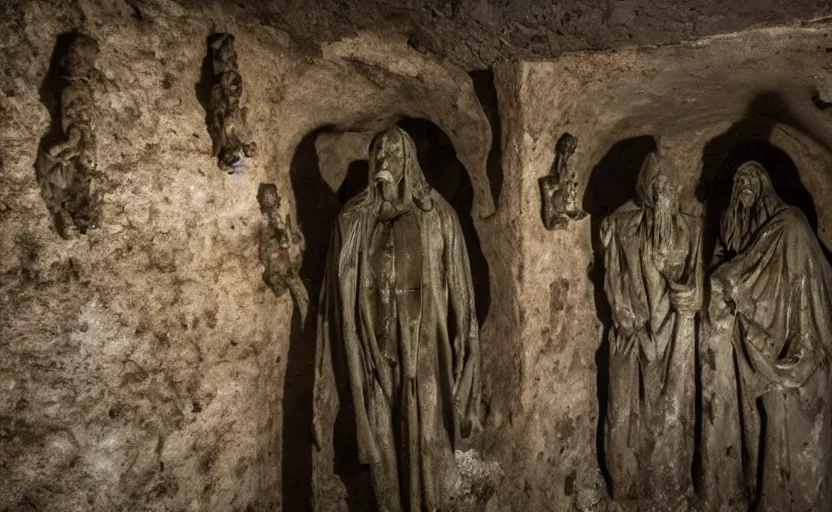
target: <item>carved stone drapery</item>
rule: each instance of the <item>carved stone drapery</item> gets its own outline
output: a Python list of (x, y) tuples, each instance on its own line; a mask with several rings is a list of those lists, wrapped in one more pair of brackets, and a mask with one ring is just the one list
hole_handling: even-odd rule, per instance
[(418, 164), (414, 143), (406, 132), (394, 127), (376, 136), (371, 143), (369, 184), (365, 191), (345, 205), (334, 227), (322, 293), (316, 359), (315, 418), (317, 443), (331, 443), (336, 386), (332, 370), (346, 367), (353, 412), (359, 461), (370, 466), (376, 500), (381, 511), (413, 511), (446, 509), (462, 483), (454, 458), (454, 447), (459, 440), (480, 430), (480, 352), (472, 281), (464, 239), (455, 213), (445, 200), (428, 185)]
[(611, 479), (613, 497), (620, 502), (636, 501), (647, 510), (679, 510), (692, 489), (690, 470), (693, 458), (695, 398), (695, 316), (702, 302), (702, 274), (700, 260), (700, 228), (695, 219), (678, 211), (677, 190), (661, 172), (656, 154), (649, 154), (641, 168), (635, 198), (618, 209), (602, 222), (601, 235), (605, 264), (605, 291), (612, 310), (613, 325), (610, 334), (609, 398), (604, 435), (605, 454)]
[[(832, 453), (832, 418), (829, 404), (830, 380), (829, 360), (832, 350), (832, 270), (802, 211), (786, 204), (777, 196), (764, 166), (754, 161), (742, 164), (736, 173), (730, 205), (723, 215), (720, 236), (722, 260), (710, 277), (711, 295), (708, 326), (703, 337), (703, 490), (709, 506), (718, 507), (746, 496), (760, 511), (803, 510), (824, 510), (832, 497), (829, 481), (829, 466)], [(723, 347), (734, 347), (729, 353)]]

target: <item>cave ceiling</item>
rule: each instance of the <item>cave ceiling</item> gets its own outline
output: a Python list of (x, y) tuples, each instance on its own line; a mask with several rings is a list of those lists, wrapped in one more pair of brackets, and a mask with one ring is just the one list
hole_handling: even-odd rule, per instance
[[(490, 67), (495, 61), (507, 59), (549, 59), (570, 51), (603, 50), (627, 46), (668, 44), (755, 27), (805, 24), (831, 16), (832, 6), (829, 0), (693, 0), (685, 1), (645, 0), (572, 0), (554, 1), (526, 0), (410, 0), (402, 1), (378, 0), (255, 0), (230, 2), (225, 0), (180, 0), (180, 6), (197, 10), (222, 10), (241, 21), (251, 20), (286, 31), (300, 47), (313, 51), (321, 44), (351, 36), (363, 30), (391, 31), (407, 34), (410, 45), (420, 51), (438, 56), (471, 71)], [(131, 4), (137, 9), (155, 0), (134, 0)]]

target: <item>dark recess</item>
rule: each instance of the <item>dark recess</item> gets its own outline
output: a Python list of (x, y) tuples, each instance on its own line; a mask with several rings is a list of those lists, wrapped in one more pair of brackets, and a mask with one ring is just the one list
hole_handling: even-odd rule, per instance
[[(315, 321), (316, 309), (331, 232), (338, 212), (343, 204), (366, 187), (369, 167), (367, 160), (356, 160), (350, 164), (346, 177), (337, 190), (331, 190), (322, 177), (314, 142), (320, 133), (332, 131), (332, 127), (324, 126), (306, 135), (295, 150), (290, 169), (290, 176), (296, 204), (295, 218), (306, 242), (300, 274), (309, 294), (311, 305), (307, 325), (301, 326), (297, 313), (293, 319), (283, 403), (283, 493), (285, 510), (311, 510), (312, 488), (312, 455), (311, 428), (316, 328)], [(481, 249), (471, 214), (473, 191), (468, 173), (456, 156), (456, 152), (449, 138), (437, 125), (423, 119), (407, 118), (398, 124), (413, 137), (417, 150), (417, 157), (428, 181), (456, 210), (466, 241), (475, 289), (478, 321), (483, 322), (490, 306), (490, 287), (487, 263)], [(366, 510), (367, 504), (373, 502), (369, 472), (358, 464), (351, 399), (338, 343), (331, 347), (340, 406), (335, 423), (335, 432), (321, 434), (334, 436), (336, 473), (347, 489), (350, 510)]]
[(604, 425), (606, 418), (608, 402), (609, 370), (609, 333), (612, 323), (610, 308), (604, 290), (604, 264), (600, 238), (600, 222), (634, 196), (636, 182), (640, 168), (648, 153), (656, 150), (656, 141), (650, 136), (641, 136), (618, 141), (607, 153), (592, 170), (583, 200), (582, 209), (591, 215), (591, 239), (594, 256), (593, 262), (588, 270), (588, 274), (594, 285), (594, 301), (597, 317), (604, 326), (604, 334), (596, 354), (596, 364), (597, 370), (596, 385), (599, 414), (596, 435), (596, 451), (602, 473), (609, 488), (610, 479), (606, 464), (604, 448)]

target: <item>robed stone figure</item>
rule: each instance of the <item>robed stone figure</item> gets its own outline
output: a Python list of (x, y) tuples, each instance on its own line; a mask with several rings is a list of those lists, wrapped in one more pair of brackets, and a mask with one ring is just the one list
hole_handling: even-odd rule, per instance
[(676, 188), (661, 171), (657, 155), (651, 152), (645, 160), (638, 176), (635, 198), (618, 209), (601, 223), (601, 236), (605, 265), (605, 290), (611, 309), (613, 324), (610, 332), (609, 393), (604, 436), (605, 456), (614, 498), (620, 503), (638, 506), (640, 510), (679, 510), (691, 491), (691, 467), (693, 455), (695, 392), (694, 372), (695, 362), (695, 316), (701, 305), (700, 228), (695, 218), (679, 211)]
[(335, 396), (328, 361), (342, 358), (351, 401), (359, 462), (369, 465), (376, 502), (380, 511), (406, 511), (447, 510), (461, 481), (454, 457), (455, 442), (479, 430), (480, 374), (480, 351), (470, 266), (460, 225), (452, 207), (428, 185), (417, 159), (414, 143), (407, 133), (396, 126), (377, 135), (370, 144), (368, 187), (343, 207), (333, 231), (320, 303), (316, 369), (315, 426), (320, 444), (330, 443)]
[(742, 481), (744, 494), (757, 511), (828, 511), (832, 505), (830, 489), (830, 467), (832, 463), (832, 444), (830, 414), (829, 356), (832, 349), (832, 271), (823, 251), (801, 210), (785, 204), (777, 195), (763, 165), (752, 161), (741, 165), (735, 176), (731, 201), (722, 218), (720, 236), (725, 259), (710, 276), (711, 294), (708, 332), (705, 340), (712, 354), (703, 366), (703, 380), (708, 372), (718, 373), (705, 381), (704, 397), (719, 397), (715, 413), (732, 422), (726, 423), (706, 416), (703, 420), (705, 483), (714, 508), (730, 504), (734, 482)]

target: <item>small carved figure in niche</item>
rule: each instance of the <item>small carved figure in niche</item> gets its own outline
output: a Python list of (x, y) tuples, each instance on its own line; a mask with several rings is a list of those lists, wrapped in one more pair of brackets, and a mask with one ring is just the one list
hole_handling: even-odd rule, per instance
[(62, 78), (67, 82), (60, 93), (60, 120), (64, 139), (46, 148), (37, 170), (43, 198), (53, 217), (56, 229), (63, 238), (71, 238), (78, 232), (83, 234), (97, 225), (97, 206), (90, 192), (92, 179), (96, 171), (96, 154), (94, 89), (101, 81), (101, 76), (95, 65), (100, 50), (96, 40), (88, 35), (78, 32), (73, 38), (67, 53), (61, 62)]
[(614, 499), (622, 503), (635, 501), (646, 510), (679, 510), (692, 489), (691, 474), (695, 409), (694, 354), (695, 316), (702, 304), (702, 272), (700, 260), (700, 229), (698, 220), (678, 210), (678, 190), (661, 170), (657, 154), (651, 153), (646, 158), (639, 173), (635, 198), (619, 208), (601, 223), (601, 236), (605, 265), (605, 292), (611, 307), (613, 324), (610, 331), (609, 398), (605, 427), (605, 451)]
[(453, 454), (460, 440), (480, 430), (480, 354), (473, 288), (465, 242), (456, 214), (443, 197), (428, 185), (417, 160), (414, 142), (406, 132), (396, 126), (377, 135), (370, 144), (368, 188), (344, 206), (334, 226), (321, 298), (318, 345), (316, 355), (315, 428), (317, 442), (330, 442), (331, 435), (320, 436), (333, 427), (332, 379), (327, 361), (331, 353), (342, 354), (349, 378), (360, 463), (369, 465), (379, 510), (388, 511), (447, 510), (462, 481)]
[(243, 172), (246, 166), (246, 158), (255, 157), (257, 150), (257, 144), (252, 140), (246, 124), (247, 111), (241, 104), (243, 89), (242, 77), (239, 72), (233, 34), (220, 33), (211, 37), (210, 48), (213, 74), (210, 103), (209, 129), (214, 145), (214, 153), (218, 158), (218, 166), (230, 174), (237, 174)]
[(301, 255), (300, 247), (301, 237), (291, 226), (290, 217), (288, 213), (284, 216), (280, 213), (281, 199), (274, 184), (261, 184), (258, 191), (258, 201), (262, 212), (267, 217), (267, 224), (261, 232), (259, 259), (264, 266), (263, 279), (277, 297), (281, 296), (288, 290), (291, 294), (304, 322), (308, 311), (309, 301), (308, 294), (299, 274)]
[[(832, 462), (832, 421), (829, 404), (830, 390), (829, 358), (832, 353), (832, 270), (805, 216), (798, 208), (786, 205), (778, 196), (764, 167), (752, 160), (740, 166), (735, 175), (730, 205), (722, 218), (720, 240), (724, 260), (711, 275), (710, 327), (707, 345), (733, 346), (736, 367), (730, 369), (731, 378), (740, 375), (736, 384), (717, 378), (714, 382), (732, 386), (726, 389), (703, 390), (703, 394), (714, 394), (724, 400), (739, 397), (738, 415), (734, 426), (740, 433), (743, 452), (741, 458), (747, 492), (756, 501), (757, 510), (772, 511), (799, 510), (826, 510), (832, 501), (830, 466)], [(713, 482), (735, 477), (726, 473), (726, 465), (716, 463), (707, 468), (714, 474), (704, 480)], [(708, 432), (715, 425), (703, 420), (703, 436), (719, 438), (732, 434), (724, 431)], [(719, 461), (722, 453), (707, 454), (711, 460)]]
[(555, 161), (550, 175), (540, 178), (539, 183), (541, 195), (543, 223), (547, 230), (565, 229), (570, 220), (576, 221), (584, 218), (588, 215), (577, 205), (577, 179), (574, 171), (570, 172), (568, 168), (568, 160), (575, 151), (577, 144), (577, 139), (569, 133), (564, 133), (556, 144), (556, 154)]

